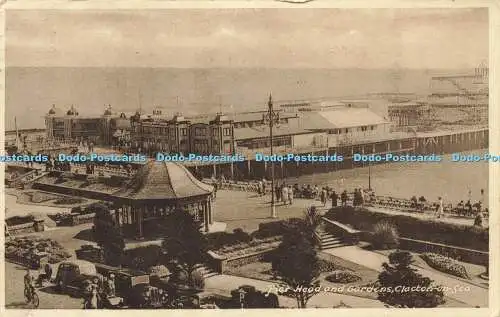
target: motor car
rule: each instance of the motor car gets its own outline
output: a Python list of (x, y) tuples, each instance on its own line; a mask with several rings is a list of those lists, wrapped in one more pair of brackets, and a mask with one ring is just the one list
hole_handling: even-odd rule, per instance
[(85, 286), (88, 282), (100, 277), (94, 264), (90, 262), (82, 260), (73, 260), (71, 261), (65, 261), (59, 264), (56, 276), (54, 281), (56, 285), (56, 290), (63, 293), (79, 297), (83, 297)]

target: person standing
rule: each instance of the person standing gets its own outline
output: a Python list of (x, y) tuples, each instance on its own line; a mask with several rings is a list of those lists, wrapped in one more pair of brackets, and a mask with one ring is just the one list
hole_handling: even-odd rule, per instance
[(276, 201), (279, 202), (281, 199), (281, 188), (279, 184), (276, 184), (275, 187), (275, 193), (274, 193), (276, 197)]
[(332, 208), (333, 208), (337, 207), (337, 203), (338, 197), (337, 193), (334, 191), (333, 191), (330, 198), (331, 198), (332, 202)]
[(443, 201), (442, 197), (439, 197), (438, 200), (438, 204), (437, 208), (436, 213), (437, 218), (440, 218), (442, 215), (444, 210), (443, 209)]
[(347, 192), (348, 191), (344, 190), (341, 195), (341, 197), (342, 207), (346, 207), (347, 206), (347, 202), (348, 198)]
[(361, 207), (363, 207), (363, 206), (365, 202), (365, 194), (362, 187), (360, 187), (359, 190), (359, 197), (360, 201), (359, 202)]
[(282, 196), (283, 204), (286, 205), (287, 205), (288, 195), (288, 187), (284, 183), (282, 190)]
[(290, 185), (288, 189), (288, 199), (291, 206), (293, 204), (294, 192), (294, 191), (291, 185)]

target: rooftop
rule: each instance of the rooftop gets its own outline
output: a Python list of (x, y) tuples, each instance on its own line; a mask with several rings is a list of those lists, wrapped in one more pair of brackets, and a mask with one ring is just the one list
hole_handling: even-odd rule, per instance
[(183, 166), (177, 163), (169, 162), (150, 161), (139, 169), (127, 186), (114, 194), (116, 196), (138, 200), (171, 200), (211, 194), (213, 191), (213, 187), (198, 180)]
[(387, 124), (389, 122), (369, 109), (367, 108), (344, 108), (335, 109), (324, 111), (305, 113), (301, 116), (301, 126), (303, 129), (316, 130), (323, 130), (345, 128), (374, 125)]
[[(239, 128), (234, 128), (234, 136), (236, 140), (241, 140), (259, 138), (268, 138), (270, 134), (268, 126), (261, 126), (257, 127), (249, 128), (251, 127)], [(273, 136), (284, 136), (300, 134), (305, 134), (312, 133), (312, 131), (306, 129), (295, 127), (291, 127), (287, 125), (285, 126), (277, 126), (273, 128)]]

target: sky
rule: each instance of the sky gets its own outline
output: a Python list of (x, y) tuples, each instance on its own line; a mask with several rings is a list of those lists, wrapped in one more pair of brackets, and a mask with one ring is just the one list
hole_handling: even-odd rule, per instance
[(422, 69), (443, 68), (455, 69), (472, 68), (488, 58), (488, 9), (223, 9), (170, 9), (153, 11), (25, 10), (8, 10), (6, 14), (6, 66), (33, 67), (154, 67), (209, 68), (220, 67), (243, 68), (400, 68)]

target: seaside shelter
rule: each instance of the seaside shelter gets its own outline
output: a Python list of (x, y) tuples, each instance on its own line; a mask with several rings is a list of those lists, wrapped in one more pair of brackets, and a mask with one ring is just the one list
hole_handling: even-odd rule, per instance
[(148, 161), (123, 188), (112, 194), (115, 221), (122, 228), (125, 235), (141, 238), (155, 230), (155, 226), (177, 209), (181, 209), (191, 214), (200, 225), (200, 230), (207, 233), (213, 221), (213, 210), (212, 206), (214, 189), (213, 187), (198, 180), (181, 164), (170, 162)]

